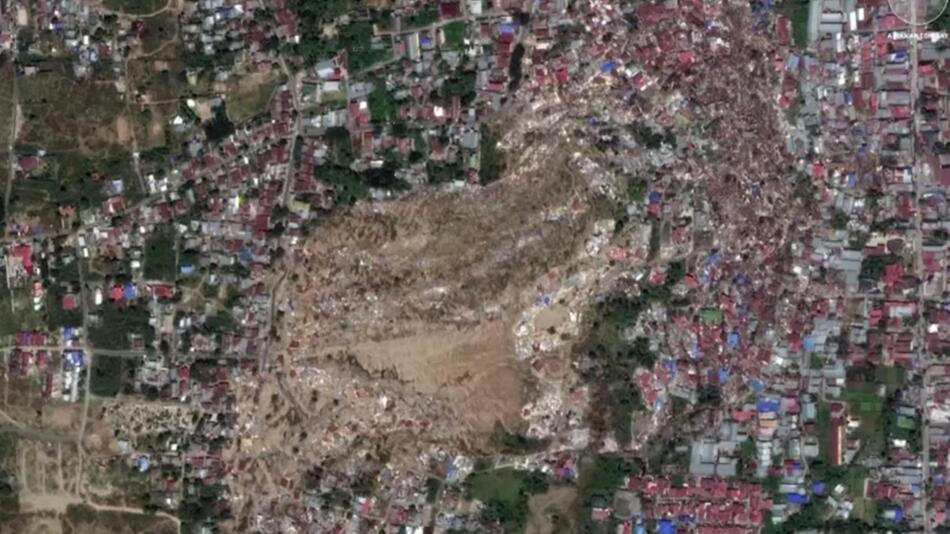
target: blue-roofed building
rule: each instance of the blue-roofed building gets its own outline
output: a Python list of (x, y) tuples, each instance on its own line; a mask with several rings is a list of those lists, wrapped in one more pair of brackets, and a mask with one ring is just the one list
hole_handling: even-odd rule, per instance
[(671, 519), (661, 519), (658, 523), (658, 534), (676, 534), (676, 529)]
[(776, 400), (762, 399), (757, 402), (756, 407), (758, 411), (763, 412), (775, 412), (779, 410), (780, 406), (780, 402)]
[(137, 293), (136, 288), (133, 283), (126, 283), (123, 287), (123, 299), (127, 300), (131, 300), (135, 298)]
[(614, 70), (616, 66), (616, 63), (612, 61), (606, 61), (601, 65), (600, 69), (600, 73), (608, 73)]

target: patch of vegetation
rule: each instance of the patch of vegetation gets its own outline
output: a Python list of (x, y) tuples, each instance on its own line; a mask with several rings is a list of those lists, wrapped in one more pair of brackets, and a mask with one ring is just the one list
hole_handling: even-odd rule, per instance
[(504, 152), (498, 147), (499, 138), (495, 132), (486, 125), (482, 124), (480, 131), (480, 166), (479, 177), (481, 185), (486, 185), (500, 179), (506, 167), (505, 156)]
[(138, 360), (133, 358), (129, 358), (99, 354), (95, 354), (92, 360), (92, 367), (90, 373), (90, 391), (95, 395), (103, 397), (114, 397), (121, 392), (126, 393), (131, 393)]
[(148, 235), (145, 244), (145, 256), (143, 272), (146, 279), (155, 280), (174, 281), (177, 274), (176, 257), (177, 238), (173, 227), (168, 226), (157, 228)]
[(141, 15), (151, 13), (159, 10), (166, 5), (166, 0), (104, 0), (103, 4), (108, 10), (137, 15)]
[(112, 350), (130, 349), (129, 334), (142, 336), (147, 347), (154, 339), (154, 330), (149, 323), (150, 313), (146, 308), (136, 305), (128, 305), (120, 307), (111, 301), (105, 301), (98, 311), (99, 319), (98, 324), (90, 328), (88, 332), (90, 340), (94, 347)]
[(209, 526), (230, 515), (230, 512), (226, 497), (227, 489), (223, 484), (205, 484), (199, 482), (188, 487), (179, 509), (179, 516), (182, 522), (181, 527), (182, 532), (194, 532), (199, 531), (201, 526)]
[(648, 258), (651, 260), (655, 259), (659, 254), (661, 247), (661, 221), (655, 218), (651, 218), (650, 233), (648, 247)]
[(783, 522), (777, 525), (772, 524), (770, 518), (766, 517), (766, 525), (763, 530), (763, 534), (789, 534), (812, 529), (818, 529), (831, 532), (837, 530), (828, 530), (828, 516), (831, 511), (827, 503), (812, 501), (802, 506), (798, 513), (794, 514)]
[(416, 28), (428, 26), (437, 22), (439, 17), (437, 4), (431, 3), (426, 5), (406, 18), (404, 25), (405, 29)]
[(885, 447), (884, 424), (884, 399), (876, 395), (877, 385), (869, 383), (848, 384), (840, 398), (848, 404), (849, 414), (859, 420), (859, 425), (852, 434), (861, 440), (861, 447), (860, 456), (865, 457), (878, 457), (883, 455)]
[(813, 210), (817, 204), (816, 190), (814, 184), (809, 176), (801, 173), (795, 180), (795, 183), (793, 192), (796, 199), (798, 199), (807, 210)]
[(818, 402), (817, 407), (817, 412), (815, 426), (817, 430), (819, 445), (819, 457), (820, 461), (826, 464), (830, 464), (830, 443), (831, 417), (830, 406), (824, 402)]
[(634, 464), (620, 456), (610, 455), (599, 455), (594, 459), (590, 468), (581, 470), (580, 489), (580, 524), (587, 527), (584, 531), (590, 531), (590, 511), (595, 505), (612, 503), (615, 494), (622, 484), (626, 476), (630, 475), (635, 469)]
[(510, 58), (509, 69), (509, 78), (508, 91), (516, 91), (520, 85), (522, 77), (522, 64), (525, 51), (525, 47), (519, 42), (515, 47)]
[(465, 21), (456, 21), (443, 25), (442, 28), (446, 48), (460, 48), (464, 43), (465, 32), (467, 26)]
[(146, 513), (139, 513), (108, 511), (98, 511), (86, 504), (69, 504), (66, 509), (64, 520), (78, 532), (98, 532), (107, 531), (119, 534), (146, 532), (151, 532), (157, 534), (172, 534), (177, 532), (177, 525), (168, 518)]
[(831, 221), (831, 227), (838, 230), (842, 230), (846, 229), (849, 221), (849, 217), (846, 213), (839, 209), (835, 209), (832, 214)]
[(643, 203), (649, 190), (649, 183), (646, 179), (638, 178), (631, 178), (627, 180), (626, 195), (628, 202), (635, 203)]
[(466, 488), (472, 497), (483, 502), (482, 520), (491, 524), (500, 525), (505, 532), (519, 532), (525, 527), (528, 511), (527, 500), (530, 495), (545, 492), (549, 486), (548, 477), (539, 471), (521, 471), (510, 468), (496, 470), (476, 472), (466, 479)]
[(395, 119), (397, 115), (397, 105), (391, 93), (386, 89), (386, 85), (384, 80), (378, 78), (373, 80), (374, 89), (368, 97), (367, 101), (373, 123), (388, 123)]
[(476, 97), (475, 85), (476, 79), (476, 71), (458, 69), (445, 79), (440, 89), (440, 96), (448, 101), (453, 97), (458, 96), (463, 105), (469, 105)]
[(498, 448), (503, 454), (526, 454), (538, 452), (542, 450), (548, 445), (548, 441), (529, 437), (519, 433), (511, 432), (505, 428), (501, 423), (497, 423), (491, 438), (492, 444)]
[(638, 121), (627, 125), (627, 129), (638, 143), (649, 149), (653, 150), (661, 148), (664, 143), (675, 148), (676, 144), (676, 140), (675, 135), (671, 129), (667, 129), (659, 132), (644, 122)]
[(20, 509), (15, 470), (15, 462), (18, 443), (18, 436), (13, 433), (0, 432), (0, 518), (6, 521), (17, 515)]
[(808, 0), (788, 0), (782, 4), (782, 9), (785, 14), (790, 19), (792, 28), (792, 38), (795, 45), (800, 48), (805, 48), (808, 44), (808, 30), (809, 4)]
[(209, 141), (213, 143), (217, 143), (233, 134), (235, 129), (233, 124), (229, 118), (227, 112), (226, 106), (224, 103), (214, 108), (212, 118), (202, 126)]
[(429, 179), (429, 183), (433, 184), (446, 183), (458, 180), (463, 180), (465, 177), (465, 171), (460, 161), (452, 163), (438, 163), (431, 160), (426, 163), (426, 169)]
[(61, 284), (55, 284), (47, 291), (46, 300), (46, 311), (47, 323), (51, 329), (57, 330), (65, 326), (81, 326), (83, 323), (83, 315), (81, 309), (78, 305), (80, 297), (78, 291), (72, 294), (76, 294), (77, 306), (74, 310), (65, 310), (62, 306), (62, 300), (69, 293), (68, 288)]
[(374, 42), (372, 22), (367, 19), (352, 20), (349, 24), (338, 26), (336, 35), (331, 38), (322, 35), (322, 22), (329, 20), (331, 13), (320, 13), (320, 9), (315, 6), (322, 4), (314, 0), (297, 0), (297, 4), (308, 3), (307, 15), (300, 20), (301, 41), (297, 48), (298, 52), (305, 57), (306, 61), (311, 63), (334, 56), (341, 50), (346, 50), (349, 72), (358, 72), (389, 57), (391, 52), (383, 39)]
[(862, 261), (860, 275), (861, 278), (878, 281), (883, 277), (886, 267), (899, 261), (898, 257), (892, 254), (885, 255), (874, 255), (866, 256)]

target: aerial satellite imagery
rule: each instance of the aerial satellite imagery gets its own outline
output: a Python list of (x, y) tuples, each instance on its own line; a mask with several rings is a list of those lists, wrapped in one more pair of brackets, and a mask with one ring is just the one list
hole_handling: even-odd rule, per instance
[(950, 27), (947, 0), (0, 0), (0, 534), (791, 534), (950, 533)]

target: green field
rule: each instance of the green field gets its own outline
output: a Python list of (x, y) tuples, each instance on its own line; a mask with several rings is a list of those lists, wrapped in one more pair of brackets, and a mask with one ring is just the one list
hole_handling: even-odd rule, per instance
[(119, 142), (116, 122), (125, 112), (125, 102), (112, 85), (76, 80), (70, 62), (58, 60), (50, 60), (37, 63), (38, 72), (34, 77), (19, 77), (19, 99), (25, 120), (19, 138), (20, 142), (44, 148), (50, 153), (77, 152), (88, 158), (106, 158)]
[(98, 324), (88, 329), (89, 338), (94, 347), (113, 350), (130, 349), (129, 334), (143, 336), (146, 346), (150, 345), (154, 338), (154, 329), (149, 323), (150, 314), (147, 309), (135, 306), (118, 307), (109, 300), (98, 309), (99, 320)]
[(135, 371), (138, 366), (139, 359), (95, 354), (93, 360), (90, 382), (90, 390), (95, 395), (105, 397), (114, 397), (123, 390), (123, 386), (127, 386), (133, 383)]
[(501, 524), (505, 532), (520, 532), (524, 527), (528, 515), (527, 500), (529, 495), (546, 491), (548, 487), (547, 477), (540, 472), (519, 471), (512, 468), (505, 468), (496, 470), (476, 472), (466, 480), (466, 486), (472, 497), (484, 503), (482, 518), (488, 523)]
[(808, 0), (790, 0), (785, 5), (786, 14), (789, 16), (792, 26), (792, 36), (794, 44), (801, 48), (805, 48), (808, 44), (808, 30), (809, 4)]
[(889, 389), (902, 386), (906, 383), (906, 371), (902, 368), (894, 366), (878, 366), (875, 370), (877, 381), (888, 386)]
[(872, 456), (876, 457), (883, 454), (886, 444), (884, 433), (884, 410), (885, 400), (876, 394), (877, 384), (864, 383), (850, 384), (842, 394), (842, 400), (848, 404), (850, 415), (859, 419), (860, 425), (854, 432), (854, 436), (860, 439), (862, 443), (862, 457)]
[(177, 273), (176, 257), (177, 237), (173, 228), (158, 228), (149, 235), (146, 240), (145, 250), (144, 275), (146, 279), (157, 280), (174, 281)]
[(456, 21), (444, 25), (442, 29), (445, 41), (445, 47), (450, 49), (459, 48), (463, 45), (466, 27), (465, 21)]

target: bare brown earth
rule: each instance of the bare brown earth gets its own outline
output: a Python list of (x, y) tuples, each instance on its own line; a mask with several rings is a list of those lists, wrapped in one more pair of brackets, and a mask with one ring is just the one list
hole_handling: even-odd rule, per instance
[(514, 151), (505, 180), (484, 188), (419, 193), (390, 202), (359, 205), (322, 222), (288, 262), (287, 274), (276, 300), (285, 317), (277, 325), (281, 340), (270, 349), (266, 368), (257, 376), (236, 385), (241, 436), (225, 459), (237, 464), (231, 484), (236, 518), (252, 517), (256, 508), (284, 505), (280, 496), (301, 482), (303, 472), (317, 465), (336, 476), (349, 476), (382, 463), (392, 469), (425, 469), (423, 457), (445, 449), (484, 449), (497, 423), (518, 427), (524, 405), (533, 398), (533, 384), (524, 362), (515, 358), (513, 330), (526, 305), (537, 297), (536, 280), (553, 268), (573, 259), (589, 233), (595, 214), (587, 181), (581, 181), (565, 147), (559, 145)]
[(287, 322), (285, 331), (302, 346), (290, 351), (289, 361), (332, 353), (351, 355), (362, 368), (373, 373), (388, 371), (414, 391), (435, 398), (463, 423), (461, 430), (483, 435), (490, 432), (496, 421), (514, 424), (525, 398), (526, 385), (512, 355), (511, 320), (523, 308), (525, 292), (537, 276), (568, 258), (577, 248), (589, 220), (587, 193), (571, 173), (565, 157), (525, 161), (527, 170), (482, 191), (424, 194), (383, 205), (360, 207), (319, 227), (294, 272), (297, 281), (289, 284), (297, 309)]
[(525, 534), (556, 534), (575, 531), (572, 521), (575, 516), (572, 512), (578, 498), (577, 486), (554, 486), (544, 493), (531, 496), (528, 500), (528, 519), (525, 529)]

